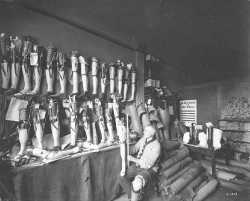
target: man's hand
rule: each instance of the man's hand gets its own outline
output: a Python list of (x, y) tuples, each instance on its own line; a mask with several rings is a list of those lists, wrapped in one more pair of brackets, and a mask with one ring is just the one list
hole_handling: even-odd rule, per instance
[(138, 159), (130, 155), (128, 155), (128, 160), (135, 163), (138, 163)]

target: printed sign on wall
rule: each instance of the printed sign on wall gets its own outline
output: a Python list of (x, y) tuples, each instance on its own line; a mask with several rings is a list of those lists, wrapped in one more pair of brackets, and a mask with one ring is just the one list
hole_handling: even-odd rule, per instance
[(193, 100), (180, 100), (180, 121), (187, 123), (196, 123), (197, 125), (197, 100), (195, 99)]

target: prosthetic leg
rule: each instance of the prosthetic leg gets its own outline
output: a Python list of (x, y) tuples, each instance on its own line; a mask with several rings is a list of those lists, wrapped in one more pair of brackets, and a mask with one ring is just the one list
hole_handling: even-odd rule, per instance
[(110, 143), (110, 144), (114, 142), (114, 131), (112, 121), (112, 116), (113, 104), (111, 103), (107, 103), (106, 106), (105, 114), (106, 118), (106, 122), (109, 136), (108, 134), (108, 143)]
[(0, 38), (1, 54), (2, 58), (1, 65), (1, 70), (2, 82), (2, 86), (1, 86), (3, 90), (7, 90), (9, 88), (10, 76), (10, 71), (8, 61), (7, 42), (7, 38), (5, 34), (3, 33), (1, 33)]
[(78, 72), (78, 60), (77, 56), (78, 52), (76, 51), (72, 51), (71, 58), (72, 75), (72, 83), (73, 81), (72, 85), (73, 85), (72, 91), (72, 95), (77, 95), (79, 92), (78, 81), (79, 83)]
[(59, 107), (58, 102), (54, 99), (50, 98), (49, 101), (49, 118), (51, 126), (51, 128), (53, 139), (54, 150), (60, 150), (60, 129), (59, 112)]
[(132, 67), (131, 74), (131, 95), (129, 99), (127, 100), (130, 102), (135, 100), (136, 85), (136, 71), (134, 67)]
[(103, 63), (101, 65), (101, 96), (103, 97), (106, 91), (107, 76), (108, 70), (106, 67), (106, 65), (107, 64)]
[(123, 72), (124, 64), (118, 60), (117, 63), (118, 68), (117, 73), (118, 84), (117, 91), (117, 96), (120, 98), (122, 98), (123, 80)]
[(93, 103), (90, 99), (88, 102), (89, 114), (90, 118), (90, 122), (92, 133), (92, 141), (93, 145), (97, 145), (98, 143), (98, 137), (96, 129), (96, 123), (98, 120), (98, 119)]
[(17, 37), (14, 38), (10, 37), (10, 42), (11, 62), (11, 85), (10, 89), (5, 93), (8, 94), (16, 93), (17, 91), (18, 86), (20, 78), (20, 72), (21, 68), (20, 63), (21, 59), (21, 55), (22, 41)]
[(131, 118), (132, 130), (132, 132), (136, 133), (137, 135), (141, 135), (142, 133), (142, 127), (140, 121), (140, 119), (136, 110), (136, 108), (135, 103), (131, 103), (133, 104), (130, 104), (127, 106), (128, 112)]
[(70, 126), (71, 144), (71, 148), (75, 146), (76, 146), (76, 142), (78, 134), (79, 127), (78, 120), (78, 109), (76, 99), (76, 95), (71, 96), (73, 97), (69, 97), (70, 103), (70, 113), (71, 117)]
[(95, 100), (95, 108), (98, 119), (98, 124), (101, 135), (101, 138), (100, 143), (103, 144), (105, 143), (107, 139), (107, 135), (105, 129), (105, 125), (103, 113), (103, 109), (101, 103), (101, 102), (97, 97)]
[(17, 161), (19, 161), (25, 153), (26, 147), (28, 140), (29, 130), (30, 126), (28, 118), (28, 110), (26, 108), (19, 110), (19, 123), (17, 127), (19, 138), (20, 145), (20, 149), (17, 155), (14, 160)]
[(80, 56), (79, 59), (79, 60), (81, 67), (81, 75), (82, 83), (83, 93), (84, 95), (87, 94), (88, 90), (88, 67), (84, 57)]
[(80, 110), (83, 124), (85, 133), (87, 138), (86, 142), (84, 143), (84, 147), (89, 148), (92, 143), (92, 138), (91, 131), (90, 120), (89, 109), (88, 107), (89, 103), (85, 102), (84, 102), (81, 107)]
[(37, 45), (33, 45), (33, 50), (30, 55), (30, 64), (33, 68), (33, 79), (34, 87), (32, 91), (27, 94), (31, 95), (36, 95), (39, 93), (42, 79), (43, 72), (44, 58), (44, 51), (43, 47), (38, 47)]
[(120, 174), (120, 176), (125, 176), (127, 167), (128, 166), (127, 153), (128, 149), (127, 151), (126, 138), (127, 138), (126, 129), (124, 125), (120, 119), (119, 116), (119, 106), (116, 100), (117, 99), (114, 99), (113, 106), (114, 115), (116, 124), (117, 134), (119, 138), (120, 144), (120, 153), (122, 161), (122, 168)]
[(43, 138), (45, 122), (45, 117), (46, 111), (40, 108), (40, 104), (39, 103), (35, 103), (33, 106), (33, 123), (35, 134), (37, 141), (37, 148), (39, 149), (43, 149)]
[(114, 94), (115, 90), (115, 68), (113, 63), (111, 63), (109, 67), (109, 74), (110, 88), (109, 86), (110, 90), (110, 93), (111, 95)]
[(97, 95), (98, 87), (98, 81), (97, 77), (98, 71), (98, 60), (94, 57), (92, 57), (91, 60), (91, 67), (92, 83), (93, 88), (92, 93), (92, 95), (95, 96)]
[(52, 94), (54, 93), (55, 74), (55, 66), (56, 62), (57, 52), (56, 48), (52, 46), (49, 46), (47, 49), (47, 66), (45, 71), (47, 86), (47, 94), (51, 95)]
[(29, 66), (29, 57), (32, 47), (32, 45), (30, 37), (25, 37), (24, 39), (22, 53), (22, 70), (24, 82), (24, 88), (20, 92), (15, 95), (17, 96), (21, 96), (25, 94), (31, 90), (31, 70)]
[(123, 98), (121, 102), (125, 102), (127, 99), (128, 85), (128, 81), (130, 72), (132, 68), (132, 64), (130, 63), (129, 65), (128, 63), (125, 69), (124, 76), (124, 85), (123, 94)]
[(67, 82), (65, 68), (65, 59), (66, 61), (65, 55), (61, 52), (57, 52), (57, 71), (59, 79), (60, 88), (60, 92), (54, 95), (51, 96), (54, 97), (60, 97), (65, 98), (66, 94), (66, 86)]

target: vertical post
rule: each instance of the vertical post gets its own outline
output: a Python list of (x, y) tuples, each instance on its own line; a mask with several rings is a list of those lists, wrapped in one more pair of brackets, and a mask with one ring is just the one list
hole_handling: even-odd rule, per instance
[(128, 125), (129, 121), (129, 117), (127, 113), (126, 115), (126, 139), (127, 153), (127, 167), (129, 167), (129, 162), (128, 158), (129, 152), (129, 142), (130, 144), (129, 139), (129, 126)]

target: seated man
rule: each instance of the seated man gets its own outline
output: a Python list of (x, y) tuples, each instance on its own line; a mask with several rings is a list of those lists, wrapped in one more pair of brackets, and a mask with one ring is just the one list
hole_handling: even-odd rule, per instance
[[(144, 129), (144, 135), (134, 146), (130, 148), (130, 154), (132, 154), (128, 156), (128, 160), (132, 163), (127, 170), (126, 175), (120, 178), (120, 184), (125, 191), (128, 195), (129, 199), (131, 198), (131, 201), (136, 201), (140, 200), (144, 187), (152, 181), (153, 176), (157, 173), (158, 169), (158, 162), (159, 160), (161, 147), (159, 142), (156, 138), (156, 130), (151, 126), (149, 126)], [(136, 157), (132, 156), (134, 154), (138, 154)]]

